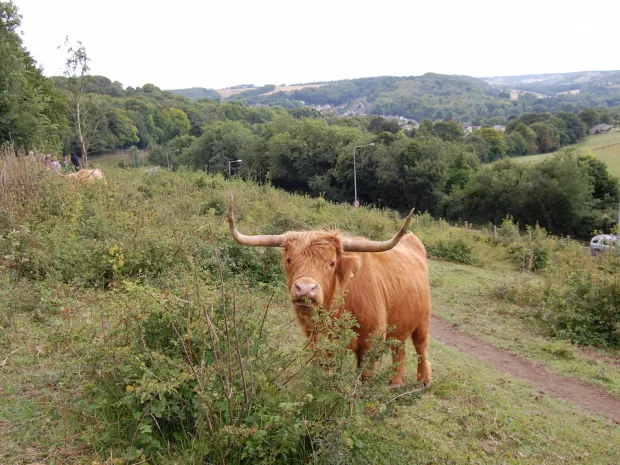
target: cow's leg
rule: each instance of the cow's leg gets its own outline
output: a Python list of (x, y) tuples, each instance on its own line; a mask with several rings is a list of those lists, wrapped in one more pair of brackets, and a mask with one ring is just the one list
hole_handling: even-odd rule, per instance
[(427, 386), (431, 385), (432, 370), (431, 365), (427, 358), (427, 351), (429, 339), (429, 323), (422, 323), (412, 334), (412, 340), (416, 350), (418, 358), (417, 369), (417, 380)]
[(403, 342), (400, 347), (394, 348), (392, 357), (393, 361), (393, 366), (395, 373), (392, 377), (389, 382), (390, 387), (400, 386), (403, 382), (403, 378), (405, 374), (405, 368), (404, 363), (406, 355), (405, 347)]
[[(370, 347), (364, 343), (358, 343), (355, 351), (357, 362), (357, 368), (360, 369), (364, 368), (364, 356)], [(369, 378), (371, 373), (366, 369), (364, 369), (361, 374), (361, 379), (363, 383)]]

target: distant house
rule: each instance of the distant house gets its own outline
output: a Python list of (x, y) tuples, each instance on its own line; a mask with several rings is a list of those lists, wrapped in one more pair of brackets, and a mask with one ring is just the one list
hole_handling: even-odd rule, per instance
[(400, 127), (405, 131), (409, 131), (413, 129), (418, 129), (416, 128), (420, 126), (416, 126), (410, 122), (408, 122)]
[(598, 124), (600, 125), (596, 125), (589, 129), (588, 133), (591, 135), (597, 134), (601, 134), (609, 132), (613, 127), (612, 125), (602, 124)]
[(495, 125), (494, 124), (493, 129), (498, 131), (505, 132), (506, 128), (504, 125)]

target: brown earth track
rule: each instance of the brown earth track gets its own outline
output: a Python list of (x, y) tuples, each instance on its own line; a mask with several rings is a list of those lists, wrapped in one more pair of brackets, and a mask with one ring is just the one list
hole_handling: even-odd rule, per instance
[(501, 372), (505, 373), (530, 382), (543, 392), (556, 398), (564, 400), (579, 406), (584, 409), (601, 415), (620, 425), (620, 401), (609, 394), (602, 388), (577, 379), (556, 374), (550, 370), (543, 364), (535, 362), (475, 338), (454, 328), (453, 324), (433, 315), (431, 325), (431, 335), (441, 342), (488, 363)]

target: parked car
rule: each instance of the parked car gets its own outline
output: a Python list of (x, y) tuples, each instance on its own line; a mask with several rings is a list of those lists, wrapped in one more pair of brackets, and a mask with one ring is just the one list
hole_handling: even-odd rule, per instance
[(590, 242), (590, 248), (592, 255), (598, 255), (598, 254), (610, 251), (615, 251), (617, 246), (618, 238), (617, 236), (608, 234), (601, 234), (593, 237)]

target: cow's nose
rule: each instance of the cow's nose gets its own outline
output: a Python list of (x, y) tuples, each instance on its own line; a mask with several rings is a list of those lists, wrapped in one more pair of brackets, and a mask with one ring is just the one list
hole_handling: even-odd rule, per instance
[(318, 289), (318, 284), (314, 283), (302, 283), (296, 282), (293, 287), (294, 295), (295, 298), (308, 297), (312, 299), (316, 297)]

